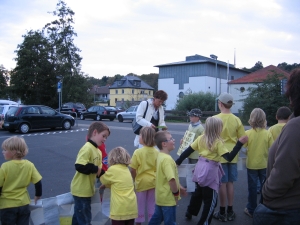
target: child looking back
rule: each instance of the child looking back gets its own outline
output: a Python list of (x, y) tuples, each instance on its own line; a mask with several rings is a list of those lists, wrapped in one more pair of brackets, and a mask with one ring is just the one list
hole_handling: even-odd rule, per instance
[(176, 208), (177, 202), (180, 198), (180, 191), (185, 195), (185, 190), (180, 186), (179, 181), (177, 167), (173, 159), (170, 155), (170, 153), (175, 147), (175, 139), (173, 139), (170, 133), (166, 131), (160, 131), (155, 134), (155, 141), (156, 145), (160, 150), (159, 154), (158, 154), (156, 167), (157, 167), (156, 174), (156, 178), (155, 199), (156, 202), (155, 207), (155, 211), (148, 225), (157, 225), (162, 223), (163, 221), (165, 225), (176, 224)]
[(113, 225), (134, 225), (134, 219), (138, 216), (137, 209), (137, 205), (136, 196), (134, 192), (134, 187), (131, 175), (129, 171), (128, 166), (130, 163), (130, 156), (124, 148), (120, 147), (116, 147), (110, 151), (108, 157), (108, 161), (109, 167), (106, 173), (100, 177), (100, 181), (106, 187), (111, 188), (111, 193), (110, 216)]
[(18, 225), (29, 224), (30, 212), (29, 205), (30, 201), (27, 189), (31, 181), (35, 186), (35, 204), (42, 194), (41, 176), (35, 167), (34, 164), (27, 160), (23, 159), (28, 153), (28, 148), (24, 139), (20, 137), (14, 136), (5, 140), (2, 144), (2, 152), (5, 159), (9, 161), (2, 164), (0, 170), (0, 198), (1, 220), (1, 225), (9, 225), (16, 224)]
[(141, 223), (145, 221), (145, 209), (147, 204), (148, 222), (150, 220), (154, 212), (155, 204), (155, 182), (156, 162), (159, 151), (155, 147), (154, 149), (155, 143), (154, 141), (155, 131), (152, 127), (143, 127), (140, 132), (139, 138), (139, 142), (143, 147), (139, 149), (135, 150), (130, 164), (132, 176), (135, 182), (135, 186), (138, 205), (138, 216), (135, 221), (137, 225), (141, 225)]
[(248, 142), (244, 145), (247, 150), (247, 157), (246, 161), (248, 184), (248, 203), (244, 211), (251, 218), (257, 205), (257, 185), (258, 179), (261, 185), (266, 176), (266, 172), (268, 156), (268, 151), (273, 143), (273, 138), (270, 132), (266, 130), (266, 126), (267, 122), (266, 120), (266, 116), (263, 110), (259, 108), (254, 108), (250, 115), (249, 123), (252, 129), (246, 131), (246, 135), (248, 136)]
[(287, 107), (281, 107), (277, 110), (276, 114), (276, 118), (278, 121), (278, 123), (274, 125), (269, 128), (270, 133), (271, 133), (274, 140), (275, 141), (281, 132), (281, 131), (283, 127), (287, 122), (291, 114), (291, 110)]
[(197, 151), (200, 156), (195, 168), (192, 181), (197, 182), (197, 187), (195, 191), (200, 196), (196, 199), (200, 202), (200, 208), (203, 200), (204, 206), (198, 225), (210, 224), (212, 219), (214, 209), (216, 205), (218, 196), (218, 191), (221, 184), (221, 179), (224, 174), (224, 172), (220, 163), (222, 157), (229, 162), (233, 160), (243, 145), (247, 140), (247, 136), (241, 137), (231, 152), (225, 147), (224, 142), (221, 137), (221, 133), (223, 128), (222, 120), (216, 117), (209, 117), (206, 121), (204, 134), (198, 137), (180, 156), (176, 161), (176, 165), (180, 165), (185, 158), (189, 156), (192, 152)]
[(72, 220), (72, 225), (90, 224), (92, 215), (91, 212), (91, 198), (95, 192), (95, 186), (94, 188), (95, 179), (101, 175), (102, 161), (102, 157), (101, 153), (98, 149), (98, 146), (102, 145), (110, 134), (110, 130), (104, 123), (100, 122), (93, 122), (89, 127), (87, 136), (88, 140), (82, 148), (80, 149), (76, 159), (75, 166), (76, 172), (71, 183), (71, 192), (73, 196), (74, 200), (74, 212)]

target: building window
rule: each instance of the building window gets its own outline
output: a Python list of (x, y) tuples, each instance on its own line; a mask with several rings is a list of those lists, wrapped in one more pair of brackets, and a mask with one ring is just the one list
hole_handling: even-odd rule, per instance
[(244, 86), (243, 88), (242, 86), (240, 89), (241, 92), (244, 92), (245, 90)]
[(132, 98), (132, 102), (134, 102), (134, 98)]
[(122, 102), (124, 102), (124, 98), (122, 98)]
[(149, 91), (149, 95), (151, 95), (151, 91)]
[(144, 94), (144, 90), (141, 90), (141, 94)]
[(183, 98), (184, 97), (184, 93), (183, 92), (179, 92), (179, 98)]
[(234, 80), (234, 76), (231, 76), (231, 80)]
[(122, 94), (124, 94), (124, 89), (122, 89)]
[(134, 89), (132, 89), (132, 94), (134, 94)]
[(118, 94), (118, 90), (115, 90), (115, 94)]
[(115, 104), (117, 102), (117, 98), (115, 98)]

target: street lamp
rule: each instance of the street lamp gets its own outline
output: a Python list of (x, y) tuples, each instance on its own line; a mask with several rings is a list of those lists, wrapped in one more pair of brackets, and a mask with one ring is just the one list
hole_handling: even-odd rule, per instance
[[(215, 77), (216, 75), (215, 79), (216, 77), (215, 82), (216, 80), (215, 87), (215, 94), (217, 97), (217, 59), (218, 57), (216, 55), (212, 54), (211, 53), (210, 57), (215, 60), (216, 66), (216, 73)], [(217, 101), (216, 99), (215, 106), (215, 111), (217, 111)]]

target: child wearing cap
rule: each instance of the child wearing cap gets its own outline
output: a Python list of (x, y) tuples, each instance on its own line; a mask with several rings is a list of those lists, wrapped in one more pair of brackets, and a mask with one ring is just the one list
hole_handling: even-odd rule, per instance
[[(202, 112), (200, 109), (196, 108), (191, 110), (188, 114), (190, 121), (189, 128), (188, 126), (188, 131), (191, 132), (195, 133), (194, 140), (192, 141), (195, 141), (199, 136), (203, 134), (204, 130), (204, 128), (201, 123), (200, 118), (202, 116)], [(189, 221), (192, 217), (192, 215), (197, 216), (200, 210), (201, 206), (201, 201), (198, 201), (199, 197), (199, 193), (193, 192), (186, 212), (185, 216)], [(196, 164), (198, 160), (199, 156), (199, 152), (195, 151), (193, 153), (188, 156), (188, 163), (191, 164)], [(183, 139), (181, 139), (180, 144), (182, 144)]]
[[(224, 222), (228, 220), (229, 221), (235, 220), (235, 214), (233, 210), (233, 197), (234, 195), (233, 182), (237, 181), (237, 164), (239, 155), (237, 154), (235, 158), (230, 162), (222, 158), (220, 162), (225, 173), (221, 180), (222, 184), (219, 191), (220, 209), (219, 211), (214, 213), (213, 216), (214, 218)], [(224, 92), (218, 98), (218, 106), (221, 112), (214, 116), (221, 119), (223, 123), (223, 127), (222, 131), (221, 136), (224, 141), (225, 147), (230, 151), (231, 151), (240, 137), (245, 136), (245, 132), (244, 127), (240, 119), (231, 113), (231, 108), (233, 104), (233, 97), (231, 94)], [(227, 201), (227, 211), (225, 210), (226, 206)]]

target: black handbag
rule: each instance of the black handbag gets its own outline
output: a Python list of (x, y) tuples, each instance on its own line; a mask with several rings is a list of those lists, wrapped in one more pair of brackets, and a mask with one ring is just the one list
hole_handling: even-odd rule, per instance
[[(133, 132), (137, 135), (139, 135), (140, 131), (141, 130), (143, 126), (142, 126), (136, 122), (136, 117), (135, 117), (132, 123)], [(146, 109), (144, 113), (143, 117), (144, 119), (148, 108), (148, 101), (146, 101), (147, 103)]]

